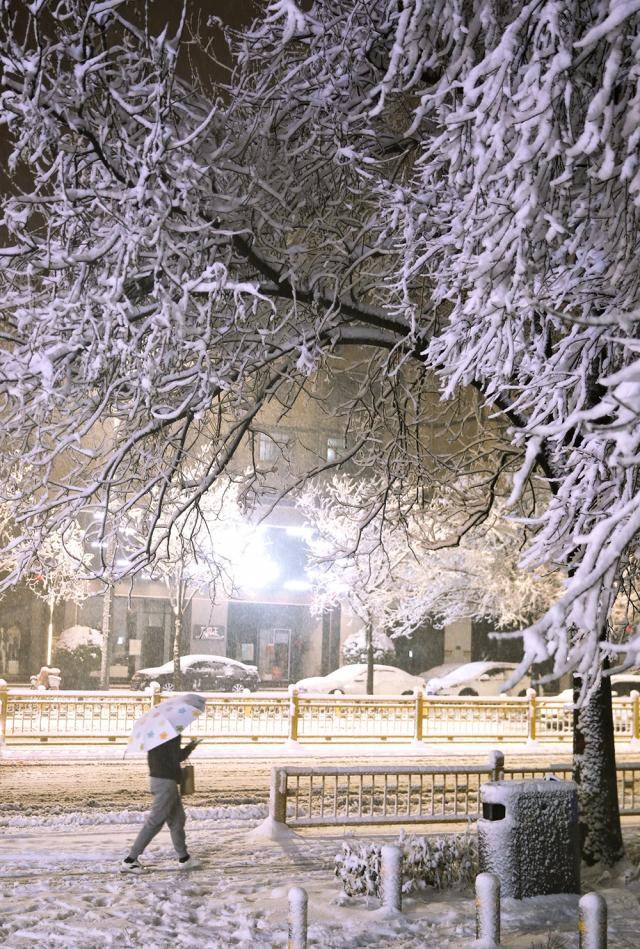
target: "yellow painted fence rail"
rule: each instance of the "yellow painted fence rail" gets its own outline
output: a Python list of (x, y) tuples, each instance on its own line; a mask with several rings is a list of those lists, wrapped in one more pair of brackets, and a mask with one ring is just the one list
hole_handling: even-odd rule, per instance
[[(357, 697), (298, 694), (293, 686), (288, 693), (266, 695), (252, 694), (204, 693), (207, 708), (188, 732), (212, 742), (393, 743), (467, 741), (544, 742), (571, 741), (573, 708), (559, 697), (538, 697), (531, 689), (526, 697), (445, 697), (424, 695)], [(0, 691), (0, 740), (9, 743), (126, 741), (136, 718), (173, 693), (53, 691), (42, 692), (1, 686)], [(635, 692), (628, 697), (616, 697), (613, 701), (614, 728), (618, 742), (640, 741), (640, 695)]]

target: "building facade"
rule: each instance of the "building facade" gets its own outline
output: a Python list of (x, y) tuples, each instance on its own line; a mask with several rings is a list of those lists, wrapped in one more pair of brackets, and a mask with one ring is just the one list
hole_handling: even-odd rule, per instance
[[(317, 614), (312, 608), (311, 590), (305, 569), (305, 527), (298, 512), (285, 495), (257, 532), (256, 550), (244, 567), (237, 594), (229, 598), (217, 593), (214, 599), (198, 591), (182, 616), (182, 653), (221, 655), (256, 665), (265, 686), (282, 686), (306, 676), (325, 674), (340, 666), (342, 641), (359, 628), (360, 622), (343, 606)], [(284, 486), (307, 472), (348, 457), (353, 419), (345, 408), (366, 377), (358, 368), (363, 352), (341, 357), (340, 373), (314, 375), (302, 397), (292, 397), (285, 410), (277, 401), (267, 405), (234, 460), (236, 472), (254, 470), (265, 505), (276, 499)], [(175, 619), (166, 587), (143, 574), (114, 587), (111, 620), (111, 678), (114, 683), (126, 684), (137, 669), (162, 665), (172, 657)], [(101, 629), (103, 597), (99, 587), (80, 604), (68, 603), (49, 608), (48, 604), (26, 589), (17, 588), (0, 599), (0, 677), (25, 683), (46, 660), (50, 636), (75, 625)], [(397, 641), (397, 662), (409, 671), (419, 673), (443, 662), (506, 657), (498, 654), (505, 649), (479, 632), (481, 626), (464, 619), (442, 631), (427, 624), (410, 639)], [(428, 428), (418, 427), (433, 457), (451, 450), (449, 430), (438, 428), (437, 412), (425, 414), (430, 420)], [(385, 431), (392, 440), (392, 427)]]

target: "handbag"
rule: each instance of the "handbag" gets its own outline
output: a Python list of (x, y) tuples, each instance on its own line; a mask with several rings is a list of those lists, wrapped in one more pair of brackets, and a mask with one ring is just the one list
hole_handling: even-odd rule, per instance
[(195, 771), (194, 766), (190, 764), (186, 764), (181, 766), (180, 787), (181, 796), (190, 795), (195, 792)]

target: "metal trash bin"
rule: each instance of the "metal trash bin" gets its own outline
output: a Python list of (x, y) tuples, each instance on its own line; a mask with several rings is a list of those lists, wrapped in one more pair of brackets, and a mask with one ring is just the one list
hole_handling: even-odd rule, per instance
[(500, 879), (502, 896), (520, 898), (558, 893), (580, 893), (580, 852), (577, 786), (573, 781), (519, 780), (484, 783), (480, 789), (482, 816), (478, 822), (479, 872), (492, 872)]

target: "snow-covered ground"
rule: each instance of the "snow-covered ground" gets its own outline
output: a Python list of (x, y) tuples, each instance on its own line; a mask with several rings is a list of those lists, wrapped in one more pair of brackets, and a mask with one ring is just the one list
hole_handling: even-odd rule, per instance
[[(250, 832), (263, 812), (260, 806), (220, 809), (195, 809), (187, 825), (191, 851), (203, 862), (201, 868), (185, 875), (176, 869), (168, 836), (164, 830), (145, 854), (151, 871), (140, 877), (119, 874), (118, 866), (144, 815), (130, 812), (97, 815), (85, 812), (28, 820), (17, 814), (4, 814), (0, 849), (0, 945), (9, 949), (24, 947), (68, 947), (72, 949), (107, 947), (285, 947), (287, 942), (287, 889), (302, 884), (309, 892), (309, 945), (319, 947), (431, 947), (435, 949), (473, 945), (474, 905), (471, 892), (405, 898), (405, 911), (401, 919), (382, 919), (374, 900), (344, 898), (333, 874), (333, 860), (342, 839), (338, 833), (297, 837), (280, 845), (251, 839)], [(503, 901), (503, 945), (509, 947), (577, 947), (577, 896), (557, 896), (524, 901)], [(640, 928), (639, 883), (635, 878), (624, 884), (622, 871), (598, 881), (598, 888), (608, 900), (610, 917), (609, 949), (638, 949)], [(587, 881), (590, 887), (596, 882), (597, 870)], [(548, 942), (550, 932), (564, 941)]]
[[(471, 755), (476, 760), (486, 760), (493, 749), (501, 748), (506, 757), (515, 756), (545, 761), (549, 758), (571, 760), (571, 742), (519, 742), (496, 739), (488, 741), (456, 739), (455, 742), (399, 742), (395, 743), (357, 742), (245, 742), (205, 741), (197, 749), (197, 758), (263, 758), (269, 756), (275, 759), (310, 758), (362, 757), (384, 759), (398, 758), (427, 763), (432, 759), (451, 759), (452, 755), (466, 759)], [(0, 744), (0, 760), (102, 759), (123, 760), (126, 743), (70, 741), (63, 741)], [(617, 758), (623, 760), (627, 757), (637, 761), (639, 748), (635, 742), (628, 742), (617, 749)], [(127, 760), (144, 760), (144, 755), (127, 753)]]

